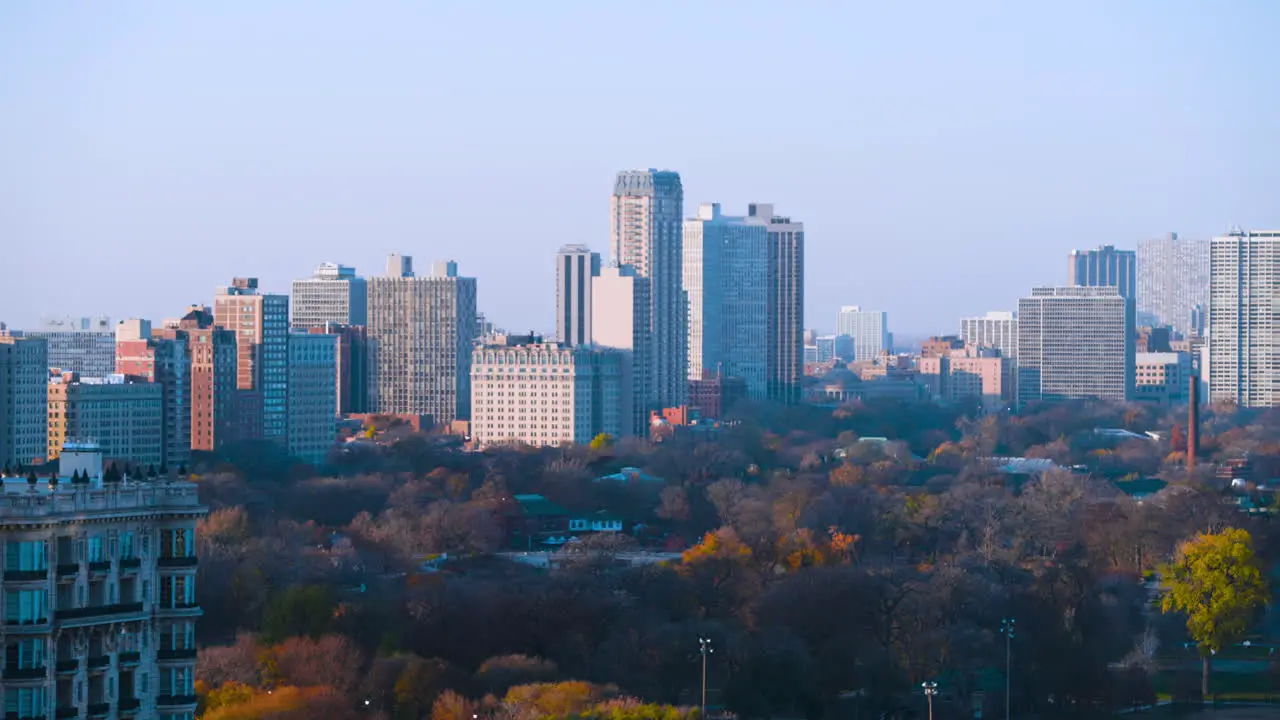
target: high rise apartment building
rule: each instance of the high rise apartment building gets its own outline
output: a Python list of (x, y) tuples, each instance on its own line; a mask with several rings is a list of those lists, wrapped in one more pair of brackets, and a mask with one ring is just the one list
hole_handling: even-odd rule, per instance
[(52, 461), (60, 456), (65, 445), (79, 441), (91, 441), (97, 444), (106, 459), (132, 465), (158, 468), (164, 464), (164, 399), (162, 386), (157, 383), (131, 379), (119, 374), (96, 378), (82, 378), (68, 371), (51, 380), (48, 387), (48, 458)]
[(775, 215), (772, 204), (751, 202), (748, 206), (748, 221), (765, 224), (767, 245), (767, 312), (766, 395), (769, 400), (784, 404), (798, 404), (801, 399), (800, 381), (804, 371), (804, 225), (788, 217)]
[(651, 169), (618, 172), (611, 202), (611, 251), (614, 264), (634, 267), (637, 276), (648, 279), (650, 308), (648, 319), (652, 350), (648, 358), (649, 390), (652, 394), (648, 400), (650, 407), (670, 407), (683, 405), (686, 391), (687, 345), (687, 317), (685, 296), (682, 285), (682, 249), (683, 189), (678, 173)]
[(266, 439), (284, 443), (287, 435), (289, 304), (288, 296), (259, 292), (257, 278), (235, 278), (230, 286), (217, 288), (214, 309), (214, 324), (235, 333), (237, 352), (237, 400), (235, 413), (239, 439)]
[(1134, 362), (1134, 305), (1132, 299), (1121, 296), (1116, 287), (1071, 287), (1034, 287), (1030, 297), (1020, 298), (1018, 313), (1017, 405), (1021, 408), (1032, 402), (1092, 398), (1124, 402), (1132, 397)]
[(454, 262), (436, 263), (431, 277), (420, 278), (413, 276), (411, 257), (393, 256), (388, 266), (406, 274), (369, 279), (369, 335), (377, 345), (377, 408), (382, 413), (429, 415), (437, 425), (469, 418), (471, 364), (476, 318), (477, 287), (475, 278), (459, 277)]
[(214, 326), (212, 312), (208, 307), (192, 306), (183, 318), (166, 321), (164, 328), (153, 331), (153, 336), (185, 342), (188, 351), (190, 364), (190, 417), (189, 428), (192, 450), (213, 452), (236, 440), (238, 427), (235, 416), (237, 409), (237, 348), (235, 332)]
[(377, 344), (370, 338), (367, 327), (328, 324), (307, 329), (309, 333), (332, 335), (337, 341), (336, 371), (337, 411), (339, 415), (372, 413), (377, 409)]
[(317, 267), (312, 277), (293, 281), (292, 288), (290, 317), (291, 327), (301, 329), (323, 326), (329, 324), (362, 326), (367, 324), (367, 284), (365, 280), (357, 276), (354, 268), (326, 262)]
[(176, 335), (170, 337), (154, 336), (149, 321), (134, 319), (120, 323), (116, 328), (117, 348), (116, 372), (129, 378), (159, 384), (162, 391), (163, 413), (163, 465), (179, 468), (189, 462), (191, 447), (192, 396), (191, 385), (191, 357), (186, 335)]
[(517, 344), (483, 346), (475, 350), (471, 364), (472, 414), (471, 432), (475, 442), (481, 446), (503, 443), (520, 443), (538, 446), (558, 446), (571, 443), (586, 444), (601, 432), (616, 437), (633, 434), (628, 406), (630, 394), (623, 360), (625, 351), (583, 345), (571, 346), (558, 343), (541, 343), (536, 337), (514, 340)]
[(1015, 313), (1007, 311), (988, 311), (985, 316), (961, 318), (960, 337), (966, 345), (997, 349), (1003, 357), (1017, 359), (1017, 340), (1018, 326)]
[(195, 484), (183, 481), (104, 481), (102, 452), (92, 443), (66, 443), (56, 480), (43, 473), (34, 483), (22, 476), (0, 477), (0, 542), (5, 546), (3, 591), (4, 641), (5, 646), (2, 693), (7, 718), (137, 718), (141, 720), (190, 720), (197, 709), (194, 680), (196, 654), (195, 625), (201, 612), (196, 593), (196, 525), (207, 509), (199, 505)]
[(115, 350), (114, 326), (108, 317), (46, 318), (39, 329), (17, 333), (24, 337), (41, 338), (47, 340), (47, 360), (50, 368), (73, 372), (88, 377), (101, 377), (114, 373)]
[(594, 345), (626, 351), (622, 360), (630, 391), (629, 401), (624, 404), (624, 410), (630, 417), (629, 426), (635, 434), (647, 434), (649, 411), (649, 399), (654, 395), (650, 388), (652, 363), (649, 358), (652, 348), (649, 313), (651, 308), (649, 279), (637, 275), (633, 267), (612, 265), (602, 269), (600, 275), (593, 280), (592, 303), (592, 341)]
[(840, 309), (837, 320), (837, 334), (853, 337), (853, 361), (875, 360), (883, 353), (892, 351), (892, 342), (888, 327), (887, 312), (863, 310), (860, 306), (845, 306)]
[(47, 345), (46, 339), (14, 337), (0, 332), (0, 464), (14, 468), (43, 460), (47, 454), (48, 378)]
[(305, 332), (293, 332), (290, 337), (288, 347), (289, 356), (288, 421), (287, 447), (290, 455), (309, 463), (318, 465), (323, 463), (336, 441), (336, 421), (338, 397), (337, 378), (339, 337), (335, 335)]
[(748, 223), (746, 218), (723, 215), (719, 203), (703, 203), (699, 208), (697, 216), (685, 221), (683, 232), (683, 283), (688, 306), (687, 377), (690, 381), (719, 376), (739, 377), (746, 383), (749, 396), (758, 400), (765, 400), (768, 387), (768, 247), (766, 226), (760, 223)]
[(1137, 249), (1137, 321), (1139, 325), (1170, 326), (1184, 334), (1201, 334), (1204, 328), (1198, 317), (1198, 310), (1208, 306), (1210, 283), (1210, 255), (1211, 241), (1182, 239), (1174, 232), (1164, 238), (1139, 241)]
[(1280, 231), (1235, 231), (1211, 240), (1211, 279), (1209, 309), (1209, 401), (1214, 402), (1231, 402), (1243, 407), (1274, 407), (1280, 404), (1280, 309)]
[(1136, 256), (1133, 250), (1117, 250), (1113, 245), (1102, 245), (1095, 249), (1085, 251), (1073, 250), (1069, 256), (1067, 285), (1079, 287), (1116, 287), (1121, 297), (1134, 299), (1136, 292)]
[(591, 340), (591, 291), (594, 277), (599, 276), (601, 269), (601, 259), (599, 254), (591, 251), (586, 245), (568, 245), (561, 248), (556, 257), (556, 324), (557, 340), (568, 345), (590, 344)]

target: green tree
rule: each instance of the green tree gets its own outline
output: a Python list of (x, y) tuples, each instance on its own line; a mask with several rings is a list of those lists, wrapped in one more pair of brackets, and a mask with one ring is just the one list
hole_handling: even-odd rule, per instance
[(1211, 656), (1239, 638), (1246, 630), (1257, 609), (1269, 600), (1269, 591), (1259, 562), (1254, 553), (1250, 534), (1244, 529), (1229, 528), (1219, 533), (1202, 533), (1180, 544), (1173, 562), (1161, 569), (1166, 591), (1162, 601), (1162, 612), (1182, 612), (1187, 614), (1187, 631), (1197, 643), (1202, 657), (1202, 695), (1208, 697)]
[(336, 603), (328, 589), (318, 585), (296, 585), (288, 588), (271, 600), (264, 613), (262, 632), (263, 638), (269, 643), (277, 643), (294, 636), (305, 635), (317, 639), (328, 630), (333, 618)]

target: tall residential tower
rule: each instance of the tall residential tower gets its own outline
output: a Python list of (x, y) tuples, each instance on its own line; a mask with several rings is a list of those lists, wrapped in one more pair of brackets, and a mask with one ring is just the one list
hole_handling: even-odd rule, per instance
[(688, 380), (694, 380), (722, 376), (738, 377), (745, 381), (749, 396), (758, 400), (766, 399), (768, 385), (768, 246), (766, 225), (722, 214), (718, 203), (703, 203), (696, 217), (685, 221), (683, 233), (683, 282), (688, 304)]
[(749, 203), (747, 220), (764, 224), (766, 229), (768, 261), (767, 270), (767, 346), (766, 394), (769, 400), (789, 405), (800, 403), (800, 382), (804, 369), (804, 225), (788, 217), (775, 215), (772, 203)]
[(1209, 402), (1232, 402), (1242, 407), (1272, 407), (1280, 405), (1280, 312), (1280, 231), (1234, 231), (1211, 240), (1211, 279), (1209, 311)]
[(234, 278), (231, 286), (217, 288), (214, 309), (215, 324), (235, 333), (237, 353), (237, 390), (236, 419), (238, 423), (238, 438), (242, 440), (266, 439), (285, 444), (287, 437), (289, 298), (285, 295), (260, 293), (257, 278)]
[(686, 394), (687, 319), (685, 295), (682, 286), (682, 248), (683, 192), (680, 176), (676, 172), (651, 169), (618, 172), (611, 202), (611, 258), (617, 265), (633, 267), (637, 276), (648, 279), (650, 296), (649, 329), (652, 336), (652, 353), (650, 357), (650, 404), (656, 408), (682, 405)]
[(1137, 320), (1140, 325), (1169, 326), (1182, 333), (1199, 335), (1204, 324), (1196, 322), (1197, 308), (1208, 307), (1210, 284), (1210, 255), (1211, 241), (1182, 239), (1174, 232), (1164, 238), (1140, 241), (1137, 248)]
[(292, 285), (291, 308), (291, 326), (300, 330), (328, 325), (367, 325), (367, 285), (365, 280), (357, 276), (354, 268), (327, 262), (319, 265), (311, 278), (295, 280)]
[(1134, 298), (1136, 291), (1136, 256), (1133, 250), (1117, 250), (1113, 245), (1104, 245), (1092, 250), (1074, 250), (1069, 254), (1068, 277), (1067, 285), (1079, 287), (1116, 287), (1121, 297)]
[(475, 278), (458, 277), (456, 262), (437, 262), (430, 277), (414, 277), (411, 257), (392, 255), (387, 268), (401, 274), (369, 279), (369, 336), (377, 345), (377, 408), (382, 413), (429, 415), (437, 425), (470, 418), (470, 370), (476, 327), (477, 284)]

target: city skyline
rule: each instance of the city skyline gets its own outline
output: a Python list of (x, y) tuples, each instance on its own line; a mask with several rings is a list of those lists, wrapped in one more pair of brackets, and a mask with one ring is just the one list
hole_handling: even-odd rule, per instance
[[(17, 268), (45, 268), (55, 256), (64, 288), (52, 294), (38, 272), (13, 276), (3, 321), (29, 328), (45, 313), (157, 318), (201, 299), (192, 292), (247, 273), (278, 294), (324, 259), (369, 271), (394, 249), (420, 258), (453, 257), (486, 287), (483, 311), (503, 326), (553, 330), (553, 297), (526, 301), (517, 288), (554, 283), (547, 252), (571, 241), (605, 254), (609, 222), (598, 201), (619, 168), (661, 166), (682, 173), (686, 216), (702, 201), (738, 208), (764, 197), (810, 226), (805, 326), (824, 326), (841, 305), (862, 302), (889, 311), (900, 334), (925, 334), (950, 329), (956, 316), (1012, 307), (1027, 287), (1061, 282), (1061, 257), (1073, 247), (1129, 246), (1172, 230), (1187, 238), (1209, 238), (1231, 227), (1274, 227), (1267, 190), (1280, 182), (1280, 152), (1262, 119), (1276, 115), (1277, 95), (1260, 91), (1279, 63), (1266, 34), (1276, 10), (1245, 5), (1226, 13), (1180, 4), (1087, 5), (1062, 14), (1039, 6), (990, 15), (941, 5), (925, 19), (900, 7), (789, 8), (769, 15), (724, 12), (721, 5), (660, 7), (642, 21), (617, 21), (621, 8), (580, 5), (581, 19), (606, 29), (592, 37), (564, 39), (560, 13), (517, 7), (494, 18), (473, 8), (306, 8), (288, 3), (249, 22), (245, 8), (195, 6), (152, 11), (38, 6), (0, 9), (0, 63), (25, 70), (0, 78), (0, 101), (13, 110), (0, 120), (0, 230)], [(748, 99), (776, 91), (797, 113), (751, 113), (738, 106), (658, 117), (639, 108), (662, 106), (694, 78), (708, 78)], [(610, 78), (617, 47), (648, 47), (665, 82), (635, 89)], [(146, 283), (118, 282), (159, 265), (153, 249), (170, 243), (200, 257), (177, 273), (150, 273)], [(796, 47), (783, 57), (745, 57), (731, 49), (753, 41)], [(1247, 53), (1214, 52), (1213, 37), (1235, 37)], [(909, 54), (893, 37), (908, 30), (918, 40)], [(354, 55), (350, 35), (380, 38)], [(861, 286), (849, 298), (846, 275), (855, 267)], [(419, 42), (423, 27), (443, 28), (433, 43)], [(916, 217), (947, 217), (945, 231)], [(481, 37), (505, 50), (480, 53)], [(1243, 113), (1220, 112), (1248, 98)], [(244, 50), (222, 58), (228, 41)], [(275, 32), (288, 18), (297, 32)], [(1104, 51), (1081, 56), (1081, 43)], [(246, 24), (263, 30), (242, 38)]]

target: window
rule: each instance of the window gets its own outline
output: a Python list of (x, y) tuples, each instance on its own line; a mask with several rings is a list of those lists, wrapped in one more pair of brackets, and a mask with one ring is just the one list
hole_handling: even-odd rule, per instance
[(42, 589), (11, 591), (6, 592), (6, 623), (19, 625), (36, 624), (47, 621), (46, 603), (47, 597), (46, 591)]
[(17, 571), (35, 571), (47, 569), (46, 556), (46, 542), (42, 540), (37, 541), (9, 542), (6, 546), (6, 570)]
[(161, 578), (161, 594), (160, 603), (162, 608), (169, 609), (195, 607), (195, 576), (173, 576)]
[(45, 641), (41, 638), (20, 639), (8, 645), (5, 654), (5, 669), (32, 669), (44, 667), (44, 659)]
[(120, 559), (130, 559), (134, 558), (134, 543), (133, 545), (134, 535), (132, 532), (123, 532), (120, 537)]
[(5, 689), (5, 710), (6, 716), (14, 716), (22, 718), (44, 717), (47, 708), (46, 699), (46, 689), (42, 687), (35, 687), (31, 688), (21, 688)]
[(100, 562), (104, 560), (103, 542), (101, 536), (95, 536), (88, 539), (88, 558), (89, 562)]

